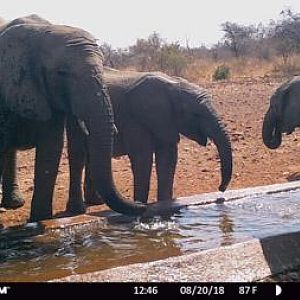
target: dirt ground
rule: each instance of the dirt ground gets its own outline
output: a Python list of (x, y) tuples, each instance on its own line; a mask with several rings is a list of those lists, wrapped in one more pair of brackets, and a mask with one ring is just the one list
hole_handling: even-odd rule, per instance
[[(234, 163), (233, 176), (229, 189), (233, 189), (286, 182), (293, 179), (294, 173), (300, 170), (300, 137), (297, 132), (283, 138), (283, 145), (275, 151), (267, 149), (263, 144), (261, 137), (261, 129), (263, 116), (267, 109), (270, 96), (278, 86), (282, 83), (284, 79), (252, 79), (241, 79), (230, 82), (208, 83), (203, 83), (199, 85), (206, 87), (213, 96), (214, 105), (225, 124), (231, 138), (233, 150)], [(192, 195), (207, 192), (217, 191), (220, 180), (220, 168), (216, 148), (212, 143), (205, 147), (201, 147), (182, 136), (179, 149), (179, 156), (174, 187), (174, 196), (178, 197)], [(0, 212), (0, 225), (9, 226), (24, 223), (29, 216), (31, 199), (33, 187), (34, 150), (19, 152), (19, 173), (21, 190), (24, 192), (26, 203), (24, 207), (14, 210)], [(118, 188), (124, 196), (132, 198), (132, 176), (129, 162), (127, 156), (113, 160), (113, 173)], [(60, 164), (59, 176), (56, 185), (53, 208), (55, 213), (64, 211), (68, 192), (68, 161), (65, 149)], [(150, 197), (153, 201), (156, 196), (156, 184), (155, 167), (153, 169)], [(90, 206), (89, 210), (94, 209)]]

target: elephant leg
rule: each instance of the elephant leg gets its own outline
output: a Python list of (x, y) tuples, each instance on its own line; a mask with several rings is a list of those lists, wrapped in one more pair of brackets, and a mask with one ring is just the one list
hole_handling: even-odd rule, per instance
[(150, 185), (151, 172), (152, 168), (153, 160), (153, 152), (149, 151), (145, 152), (141, 151), (141, 153), (129, 153), (129, 156), (133, 173), (134, 181), (134, 200), (137, 202), (147, 203)]
[(68, 152), (69, 160), (70, 176), (69, 197), (67, 205), (67, 211), (73, 214), (80, 214), (85, 212), (85, 207), (83, 202), (83, 198), (81, 184), (83, 168), (84, 168), (85, 158), (86, 154), (85, 153), (85, 137), (81, 129), (78, 124), (77, 120), (73, 117), (69, 117), (67, 121), (67, 130)]
[(104, 204), (104, 202), (99, 194), (96, 193), (95, 190), (93, 182), (91, 177), (90, 170), (88, 162), (87, 161), (85, 168), (84, 190), (84, 195), (85, 203), (89, 205), (97, 205)]
[[(1, 188), (3, 187), (2, 176), (4, 168), (4, 154), (0, 154), (0, 178)], [(2, 204), (0, 205), (1, 207), (2, 205)]]
[(0, 154), (0, 183), (2, 183), (2, 178), (4, 167), (4, 158), (5, 160), (4, 154)]
[(2, 207), (9, 209), (15, 209), (23, 206), (25, 202), (22, 197), (21, 193), (19, 189), (19, 185), (16, 171), (17, 159), (17, 154), (15, 150), (11, 150), (5, 153), (4, 166), (2, 181), (2, 188), (3, 192), (2, 199)]
[(124, 134), (125, 137), (127, 137), (126, 142), (126, 146), (131, 164), (134, 180), (134, 200), (137, 202), (147, 203), (150, 186), (150, 182), (153, 160), (154, 148), (152, 139), (151, 135), (147, 132), (143, 130), (138, 127), (133, 127), (129, 132)]
[(64, 121), (65, 117), (55, 110), (55, 117), (47, 122), (39, 123), (39, 137), (36, 148), (34, 183), (34, 191), (32, 200), (30, 222), (51, 218), (52, 216), (52, 200), (55, 183), (57, 176), (59, 163), (63, 146)]
[(158, 201), (168, 200), (172, 199), (173, 195), (173, 185), (175, 172), (177, 161), (177, 143), (172, 145), (159, 145), (155, 150), (155, 154), (156, 168), (158, 183)]

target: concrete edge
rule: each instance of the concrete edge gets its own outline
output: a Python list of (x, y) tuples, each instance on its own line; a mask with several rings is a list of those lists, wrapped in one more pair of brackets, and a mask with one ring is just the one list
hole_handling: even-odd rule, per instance
[(178, 205), (186, 205), (184, 206), (209, 204), (213, 203), (218, 202), (218, 199), (224, 199), (224, 201), (230, 201), (247, 197), (254, 196), (258, 196), (264, 194), (272, 194), (300, 189), (300, 181), (291, 182), (280, 184), (275, 184), (271, 185), (250, 187), (241, 189), (230, 190), (223, 192), (217, 192), (205, 193), (193, 196), (177, 198), (179, 199), (174, 202)]
[[(157, 215), (170, 214), (183, 208), (193, 205), (202, 205), (229, 201), (266, 194), (285, 192), (300, 189), (300, 181), (289, 182), (289, 183), (252, 187), (242, 189), (230, 190), (223, 193), (221, 192), (217, 192), (205, 193), (192, 196), (179, 198), (174, 201), (159, 202), (148, 205), (146, 216), (150, 217)], [(107, 223), (108, 219), (132, 220), (133, 218), (124, 216), (110, 210), (106, 210), (82, 215), (45, 220), (37, 223), (30, 223), (23, 225), (0, 229), (0, 239), (20, 238), (29, 237), (50, 232), (50, 231), (91, 224), (100, 226)]]
[(102, 271), (68, 276), (60, 279), (51, 280), (51, 282), (237, 282), (246, 282), (257, 281), (272, 275), (284, 272), (288, 270), (296, 268), (300, 266), (300, 232), (296, 232), (268, 237), (260, 240), (254, 239), (244, 242), (218, 248), (180, 256), (173, 257), (157, 261), (145, 263), (140, 263), (109, 269)]

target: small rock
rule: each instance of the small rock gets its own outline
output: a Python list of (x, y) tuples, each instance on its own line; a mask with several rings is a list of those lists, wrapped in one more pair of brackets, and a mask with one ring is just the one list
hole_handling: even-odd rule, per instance
[(223, 204), (224, 203), (226, 199), (224, 197), (220, 197), (216, 199), (215, 203), (218, 204)]

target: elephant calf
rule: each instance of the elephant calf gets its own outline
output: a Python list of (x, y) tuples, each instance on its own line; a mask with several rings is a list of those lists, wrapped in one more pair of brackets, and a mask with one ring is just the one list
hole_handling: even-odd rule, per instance
[(274, 149), (278, 148), (281, 144), (282, 138), (282, 133), (291, 134), (295, 129), (295, 128), (300, 126), (300, 76), (295, 76), (295, 77), (287, 81), (280, 86), (271, 97), (270, 102), (269, 108), (264, 117), (263, 125), (262, 130), (262, 136), (264, 144), (269, 148)]
[[(205, 90), (181, 78), (170, 77), (162, 73), (123, 72), (111, 69), (104, 69), (104, 78), (108, 88), (113, 106), (115, 121), (118, 130), (114, 142), (114, 156), (128, 155), (131, 163), (134, 179), (134, 200), (146, 204), (148, 197), (153, 156), (155, 156), (158, 185), (157, 197), (158, 201), (172, 199), (174, 174), (177, 162), (177, 147), (181, 134), (195, 141), (200, 145), (205, 146), (209, 137), (217, 147), (220, 156), (222, 181), (219, 187), (219, 191), (224, 191), (230, 182), (232, 173), (232, 151), (229, 138), (210, 101), (210, 97)], [(87, 167), (85, 183), (85, 193), (86, 203), (94, 204), (101, 202), (92, 192), (92, 182), (89, 177), (89, 171)]]

